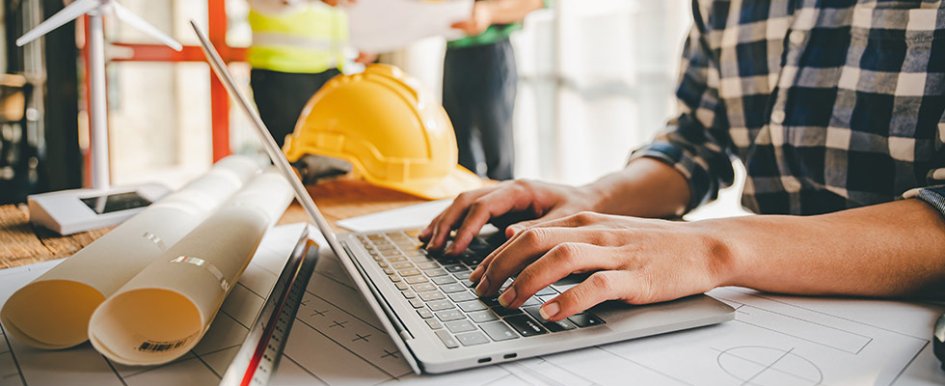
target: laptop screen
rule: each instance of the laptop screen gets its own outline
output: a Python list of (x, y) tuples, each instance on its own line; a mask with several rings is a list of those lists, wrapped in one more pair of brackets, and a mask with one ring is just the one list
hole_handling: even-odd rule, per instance
[(277, 168), (289, 182), (295, 193), (296, 198), (316, 223), (316, 225), (329, 242), (331, 248), (338, 256), (342, 256), (345, 252), (337, 240), (335, 233), (320, 212), (299, 178), (261, 119), (258, 113), (249, 100), (236, 85), (235, 81), (227, 69), (225, 64), (209, 40), (195, 23), (191, 21), (192, 26), (197, 35), (205, 55), (213, 71), (221, 81), (228, 93), (236, 102), (239, 107), (250, 119), (251, 125), (260, 137), (267, 153)]
[(197, 36), (203, 51), (212, 70), (221, 81), (228, 93), (236, 102), (239, 107), (250, 119), (251, 125), (260, 137), (267, 153), (274, 164), (292, 186), (296, 197), (328, 242), (331, 249), (339, 259), (372, 310), (378, 317), (385, 329), (415, 373), (421, 374), (419, 366), (404, 343), (401, 332), (407, 332), (402, 328), (397, 328), (376, 297), (368, 280), (357, 267), (355, 262), (338, 240), (330, 225), (321, 214), (302, 182), (291, 166), (248, 98), (240, 91), (222, 59), (207, 37), (193, 20), (190, 23)]

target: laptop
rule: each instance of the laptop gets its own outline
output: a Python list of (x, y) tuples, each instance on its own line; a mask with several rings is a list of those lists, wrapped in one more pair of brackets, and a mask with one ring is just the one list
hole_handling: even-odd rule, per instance
[(540, 291), (519, 310), (501, 308), (495, 298), (483, 299), (477, 297), (467, 278), (481, 260), (504, 241), (500, 232), (480, 235), (464, 253), (457, 257), (438, 256), (423, 250), (415, 229), (396, 229), (380, 232), (336, 234), (322, 215), (248, 99), (239, 89), (214, 47), (196, 24), (191, 22), (210, 65), (240, 109), (246, 113), (272, 161), (292, 185), (297, 199), (322, 233), (372, 310), (416, 374), (441, 373), (482, 366), (721, 323), (734, 318), (734, 308), (706, 295), (698, 295), (655, 305), (633, 306), (617, 302), (608, 302), (559, 322), (545, 321), (537, 311), (541, 304), (580, 282), (580, 277), (568, 278)]

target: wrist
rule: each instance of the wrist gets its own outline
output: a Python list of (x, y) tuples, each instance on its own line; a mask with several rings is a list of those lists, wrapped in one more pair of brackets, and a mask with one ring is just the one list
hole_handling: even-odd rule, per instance
[(687, 207), (690, 195), (688, 182), (679, 172), (661, 161), (648, 158), (639, 158), (632, 161), (621, 171), (609, 174), (590, 184), (583, 187), (595, 201), (593, 210), (601, 213), (650, 218), (670, 218), (680, 216)]
[(719, 219), (692, 222), (687, 224), (695, 227), (705, 248), (704, 252), (706, 256), (708, 270), (716, 286), (746, 286), (745, 272), (751, 272), (751, 260), (758, 255), (750, 251), (750, 244), (742, 235), (747, 233), (738, 231), (737, 219)]
[(481, 1), (473, 3), (475, 8), (474, 13), (479, 21), (484, 23), (489, 26), (493, 25), (496, 5), (493, 1)]
[(604, 179), (602, 179), (578, 188), (587, 201), (587, 210), (599, 213), (612, 213), (607, 204), (612, 196), (614, 195), (612, 184), (607, 184)]

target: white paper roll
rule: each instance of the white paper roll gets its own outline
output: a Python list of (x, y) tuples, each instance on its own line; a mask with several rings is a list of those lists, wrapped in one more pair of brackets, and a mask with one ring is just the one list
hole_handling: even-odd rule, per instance
[(90, 321), (88, 335), (91, 342), (98, 351), (115, 362), (128, 365), (155, 365), (169, 362), (185, 354), (195, 346), (207, 330), (229, 292), (249, 263), (266, 231), (283, 213), (293, 197), (291, 187), (281, 174), (273, 170), (258, 176), (188, 235), (130, 280), (96, 310)]
[(261, 171), (259, 165), (249, 157), (231, 156), (220, 161), (205, 175), (191, 182), (180, 190), (153, 204), (136, 216), (128, 220), (12, 295), (0, 311), (0, 319), (9, 333), (21, 342), (38, 348), (49, 349), (68, 348), (85, 342), (88, 337), (88, 323), (93, 312), (104, 300), (201, 223), (212, 212)]

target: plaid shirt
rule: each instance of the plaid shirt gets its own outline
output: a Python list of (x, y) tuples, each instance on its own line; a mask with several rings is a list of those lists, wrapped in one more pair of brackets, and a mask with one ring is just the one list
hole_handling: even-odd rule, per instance
[(742, 160), (748, 173), (742, 204), (757, 213), (815, 214), (892, 201), (899, 197), (918, 197), (945, 214), (945, 115), (945, 5), (940, 1), (890, 0), (733, 0), (702, 2), (697, 17), (703, 16), (704, 31), (694, 27), (687, 40), (677, 96), (682, 112), (653, 143), (634, 152), (631, 158), (650, 157), (670, 163), (688, 179), (692, 194), (689, 210), (716, 197), (719, 189), (733, 183), (732, 156)]

